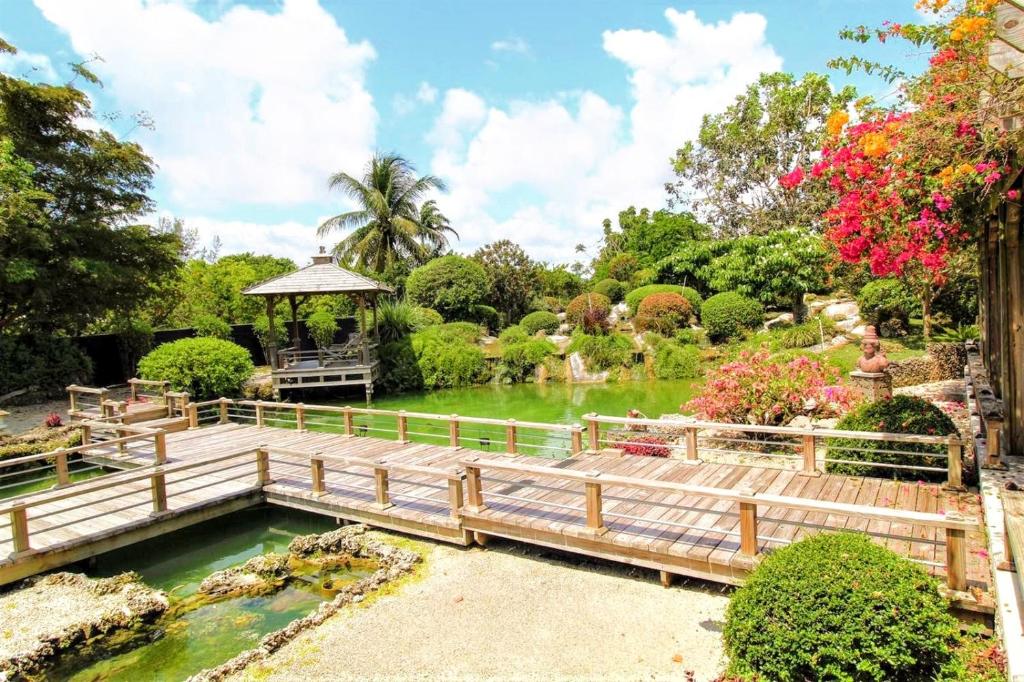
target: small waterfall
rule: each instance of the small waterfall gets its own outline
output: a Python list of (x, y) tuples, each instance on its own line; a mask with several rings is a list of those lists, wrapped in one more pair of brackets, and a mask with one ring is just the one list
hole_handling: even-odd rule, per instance
[(607, 380), (608, 372), (591, 373), (587, 371), (584, 361), (578, 352), (574, 352), (568, 356), (569, 374), (568, 380), (573, 383), (586, 383), (603, 382)]

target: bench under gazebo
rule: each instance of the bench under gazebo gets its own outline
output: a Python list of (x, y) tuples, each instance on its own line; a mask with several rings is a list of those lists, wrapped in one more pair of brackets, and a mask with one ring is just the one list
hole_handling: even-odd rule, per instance
[[(242, 294), (265, 297), (269, 322), (267, 352), (271, 368), (273, 388), (278, 393), (284, 390), (364, 385), (368, 402), (372, 395), (374, 382), (379, 375), (377, 320), (377, 297), (394, 291), (388, 286), (339, 266), (334, 256), (322, 251), (313, 257), (312, 264), (293, 272), (278, 276), (246, 288)], [(298, 309), (310, 296), (339, 294), (353, 297), (358, 307), (359, 327), (342, 342), (323, 349), (305, 347), (299, 332)], [(279, 349), (275, 328), (275, 306), (282, 299), (288, 300), (291, 311), (291, 339), (289, 345)], [(367, 306), (372, 310), (372, 325), (367, 325)]]

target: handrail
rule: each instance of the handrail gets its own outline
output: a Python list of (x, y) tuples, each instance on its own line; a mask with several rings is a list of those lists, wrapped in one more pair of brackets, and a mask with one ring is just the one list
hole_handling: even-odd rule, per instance
[(382, 468), (392, 471), (434, 476), (447, 480), (454, 479), (460, 479), (464, 476), (462, 470), (458, 468), (449, 469), (382, 460), (376, 460), (358, 457), (337, 455), (314, 451), (285, 448), (280, 448), (271, 446), (266, 449), (271, 455), (275, 453), (341, 463), (351, 466), (356, 466), (373, 469)]
[(166, 380), (148, 380), (137, 378), (130, 378), (127, 383), (129, 384), (133, 384), (151, 386), (169, 386), (170, 382)]
[(109, 393), (109, 389), (81, 386), (73, 384), (66, 387), (66, 391), (87, 394), (103, 395)]

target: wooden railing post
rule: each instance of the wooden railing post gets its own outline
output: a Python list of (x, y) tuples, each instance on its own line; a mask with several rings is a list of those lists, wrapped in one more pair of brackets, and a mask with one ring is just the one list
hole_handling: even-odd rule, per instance
[(225, 398), (221, 398), (219, 404), (219, 423), (223, 424), (228, 423), (229, 419), (229, 399)]
[(324, 468), (324, 461), (320, 457), (320, 453), (316, 453), (310, 458), (311, 474), (311, 488), (314, 495), (321, 496), (326, 495)]
[(55, 452), (55, 467), (58, 487), (70, 484), (70, 478), (68, 464), (68, 455), (64, 448), (58, 448)]
[(352, 408), (348, 406), (343, 407), (344, 421), (345, 436), (354, 436), (353, 423), (353, 417)]
[(390, 500), (389, 492), (388, 469), (382, 466), (374, 467), (375, 491), (376, 506), (380, 509), (386, 509), (393, 506)]
[(758, 524), (757, 513), (757, 505), (753, 498), (755, 493), (751, 490), (741, 491), (741, 495), (752, 498), (750, 502), (743, 501), (739, 503), (740, 537), (740, 551), (744, 556), (751, 557), (756, 556), (758, 552), (757, 528)]
[(478, 513), (486, 509), (483, 499), (481, 483), (481, 472), (480, 468), (470, 464), (465, 467), (467, 494), (467, 503), (466, 507), (469, 511)]
[(305, 421), (305, 404), (300, 402), (295, 407), (296, 430), (301, 432), (306, 430)]
[(583, 451), (583, 427), (578, 423), (572, 425), (570, 436), (570, 450), (572, 455), (580, 455)]
[(266, 446), (260, 446), (256, 451), (257, 473), (257, 483), (261, 488), (272, 483), (270, 476), (270, 472), (269, 451)]
[[(963, 592), (967, 590), (966, 569), (966, 546), (965, 531), (961, 529), (946, 528), (946, 555), (947, 585), (951, 590)], [(946, 514), (948, 520), (963, 520), (959, 514), (951, 512)]]
[(817, 469), (816, 450), (816, 437), (812, 434), (804, 434), (801, 441), (802, 446), (803, 464), (802, 473), (808, 475), (815, 475), (819, 473)]
[(199, 427), (198, 416), (198, 409), (196, 404), (190, 402), (187, 407), (188, 425), (188, 429), (195, 429)]
[(599, 429), (599, 423), (596, 421), (597, 413), (591, 413), (585, 416), (588, 420), (587, 428), (588, 430), (589, 452), (593, 454), (596, 453), (600, 450)]
[(161, 473), (154, 473), (150, 479), (151, 484), (152, 506), (153, 504), (152, 514), (160, 514), (167, 512), (167, 502), (166, 481), (165, 474)]
[(10, 519), (14, 549), (15, 554), (20, 554), (31, 550), (26, 507), (21, 503), (15, 503), (10, 510)]
[(685, 434), (686, 455), (685, 459), (689, 462), (699, 462), (697, 431), (696, 427), (687, 427)]
[[(69, 413), (73, 413), (77, 411), (77, 385), (72, 384), (67, 387), (67, 391), (69, 396)], [(101, 402), (101, 413), (102, 411), (102, 400)]]
[(459, 419), (457, 414), (452, 414), (449, 418), (449, 446), (457, 449), (460, 445), (459, 440), (460, 427), (459, 429)]
[(263, 403), (260, 399), (255, 402), (255, 411), (256, 427), (264, 427), (264, 408)]
[(448, 487), (450, 511), (451, 518), (456, 519), (461, 518), (461, 511), (464, 503), (463, 490), (463, 480), (466, 478), (464, 473), (456, 469), (453, 476), (449, 477), (448, 482)]
[(121, 428), (117, 428), (115, 431), (115, 436), (119, 441), (117, 444), (117, 449), (119, 453), (124, 453), (126, 450), (126, 446), (125, 442), (120, 439), (127, 437), (128, 433), (125, 429)]
[(129, 380), (130, 392), (130, 396), (132, 401), (134, 402), (138, 400), (138, 386), (137, 382), (133, 379)]
[(603, 523), (602, 506), (602, 485), (598, 482), (588, 482), (585, 483), (586, 488), (585, 492), (586, 504), (586, 526), (589, 531), (597, 535), (604, 534), (607, 530)]
[(108, 402), (108, 397), (109, 391), (106, 389), (102, 389), (99, 395), (100, 414), (107, 417), (103, 406)]
[(162, 429), (154, 434), (154, 445), (155, 463), (159, 465), (166, 463), (166, 434)]
[(399, 410), (397, 417), (397, 440), (402, 443), (409, 443), (408, 434), (408, 423), (405, 410)]
[(81, 433), (81, 439), (82, 445), (90, 445), (92, 442), (92, 427), (87, 424), (83, 423), (80, 425)]
[(963, 490), (962, 477), (962, 444), (957, 436), (952, 436), (948, 445), (948, 457), (947, 461), (948, 473), (946, 488), (953, 490)]
[(508, 419), (506, 425), (506, 444), (505, 451), (509, 454), (517, 454), (517, 428), (515, 419)]
[(988, 468), (1000, 469), (1004, 467), (1001, 462), (1001, 457), (1003, 424), (1002, 420), (990, 419), (984, 419), (984, 426), (986, 434), (986, 460), (984, 466)]

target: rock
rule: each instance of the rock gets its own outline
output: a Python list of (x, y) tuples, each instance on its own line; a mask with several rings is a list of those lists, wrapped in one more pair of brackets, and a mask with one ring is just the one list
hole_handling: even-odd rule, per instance
[(856, 302), (852, 301), (844, 301), (829, 304), (822, 311), (825, 316), (833, 320), (842, 320), (859, 317), (859, 309)]
[(863, 337), (865, 335), (866, 331), (868, 325), (864, 324), (859, 324), (848, 332), (852, 335)]
[(795, 428), (810, 428), (812, 425), (812, 421), (810, 417), (805, 415), (796, 415), (790, 422), (787, 426)]
[(835, 428), (839, 420), (838, 418), (821, 418), (813, 420), (813, 425), (818, 428), (833, 429)]
[(561, 313), (556, 313), (556, 316), (559, 322), (565, 322), (566, 320), (566, 313), (564, 312), (559, 312)]
[(794, 317), (792, 313), (783, 313), (774, 318), (765, 322), (765, 329), (771, 329), (780, 326), (786, 326), (792, 324), (794, 320)]
[(565, 323), (559, 324), (558, 330), (557, 330), (559, 334), (567, 334), (571, 333), (572, 329), (572, 325)]
[(253, 557), (242, 565), (215, 572), (202, 581), (197, 592), (208, 596), (220, 598), (230, 595), (260, 595), (277, 589), (290, 573), (287, 555), (267, 554)]
[(858, 315), (850, 318), (838, 321), (837, 320), (836, 327), (843, 331), (848, 332), (864, 324), (863, 320)]
[(827, 306), (840, 302), (836, 299), (820, 299), (807, 303), (807, 315), (812, 316), (816, 315), (828, 307)]

